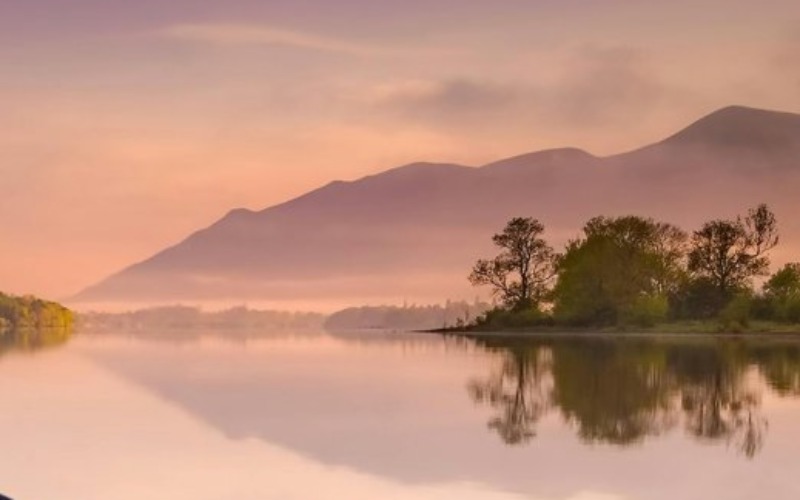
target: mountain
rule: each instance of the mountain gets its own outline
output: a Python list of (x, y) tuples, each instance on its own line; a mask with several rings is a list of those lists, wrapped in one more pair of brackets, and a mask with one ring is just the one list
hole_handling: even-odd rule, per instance
[(431, 163), (411, 164), (349, 182), (337, 181), (283, 204), (260, 211), (237, 209), (176, 245), (127, 268), (78, 294), (74, 301), (283, 300), (325, 301), (333, 298), (345, 302), (416, 300), (422, 301), (475, 296), (465, 278), (474, 260), (492, 252), (490, 238), (512, 216), (533, 216), (545, 222), (548, 237), (558, 246), (577, 235), (583, 222), (594, 215), (642, 214), (673, 222), (690, 230), (709, 218), (733, 216), (760, 202), (767, 202), (777, 214), (784, 238), (777, 260), (800, 257), (800, 221), (795, 217), (800, 189), (800, 115), (731, 106), (712, 113), (661, 142), (619, 155), (599, 158), (579, 149), (567, 148), (525, 154), (479, 167)]

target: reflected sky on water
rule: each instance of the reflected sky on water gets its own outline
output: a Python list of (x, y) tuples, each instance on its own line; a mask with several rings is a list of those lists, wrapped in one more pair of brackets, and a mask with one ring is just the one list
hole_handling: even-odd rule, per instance
[(780, 342), (561, 338), (460, 340), (424, 335), (370, 334), (250, 336), (208, 333), (183, 335), (78, 335), (52, 349), (5, 351), (0, 360), (0, 437), (7, 451), (0, 458), (0, 492), (18, 499), (132, 499), (137, 498), (202, 499), (412, 498), (417, 499), (587, 499), (800, 498), (795, 457), (800, 451), (799, 344)]

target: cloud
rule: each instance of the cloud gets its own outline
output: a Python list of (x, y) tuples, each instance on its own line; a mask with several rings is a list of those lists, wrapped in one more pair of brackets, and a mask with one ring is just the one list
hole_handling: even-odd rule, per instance
[(666, 86), (649, 65), (647, 57), (642, 52), (626, 47), (602, 47), (588, 46), (580, 49), (565, 62), (562, 77), (549, 91), (548, 102), (565, 121), (571, 124), (593, 125), (626, 118), (634, 114), (640, 114), (656, 106), (667, 91)]
[(437, 82), (416, 80), (376, 86), (367, 95), (370, 102), (380, 107), (422, 118), (436, 119), (441, 118), (448, 120), (459, 119), (471, 115), (481, 115), (489, 112), (502, 111), (524, 97), (525, 90), (513, 85), (466, 79), (453, 79)]
[(614, 47), (610, 48), (582, 47), (563, 56), (544, 73), (540, 71), (543, 65), (531, 64), (531, 75), (527, 80), (505, 81), (471, 78), (457, 78), (439, 81), (410, 81), (376, 86), (367, 93), (370, 104), (394, 114), (439, 125), (475, 126), (464, 119), (481, 119), (497, 124), (501, 121), (514, 126), (546, 123), (583, 128), (627, 120), (635, 113), (640, 114), (657, 105), (668, 90), (657, 74), (651, 70), (644, 55), (631, 49)]
[(261, 25), (229, 24), (209, 23), (211, 24), (177, 24), (159, 30), (158, 36), (175, 40), (225, 46), (260, 45), (292, 48), (356, 56), (397, 56), (418, 54), (421, 50), (380, 46), (337, 38)]

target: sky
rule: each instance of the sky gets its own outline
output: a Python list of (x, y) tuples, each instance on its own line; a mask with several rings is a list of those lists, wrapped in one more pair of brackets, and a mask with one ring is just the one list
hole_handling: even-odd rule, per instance
[(477, 165), (508, 156), (552, 147), (577, 146), (597, 154), (614, 154), (658, 140), (717, 108), (733, 103), (800, 113), (800, 3), (795, 0), (597, 0), (409, 0), (402, 2), (378, 0), (171, 0), (0, 0), (0, 289), (17, 294), (32, 293), (62, 298), (176, 242), (238, 207), (263, 209), (336, 179), (353, 179), (409, 162), (427, 160)]

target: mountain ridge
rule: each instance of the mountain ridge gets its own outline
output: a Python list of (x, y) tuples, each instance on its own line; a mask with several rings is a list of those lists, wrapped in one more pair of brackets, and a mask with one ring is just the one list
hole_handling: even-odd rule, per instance
[(792, 113), (768, 110), (742, 106), (726, 106), (702, 118), (675, 134), (663, 140), (660, 144), (666, 144), (678, 142), (699, 143), (714, 143), (730, 147), (756, 146), (783, 147), (793, 144), (792, 140), (800, 136), (800, 115)]
[[(472, 261), (490, 249), (489, 236), (509, 217), (526, 214), (543, 219), (558, 244), (575, 234), (585, 218), (600, 214), (640, 213), (682, 224), (696, 224), (701, 206), (713, 192), (719, 197), (707, 217), (736, 213), (783, 190), (800, 188), (796, 158), (800, 153), (800, 115), (731, 105), (705, 116), (663, 140), (626, 153), (600, 157), (577, 148), (557, 148), (509, 157), (480, 166), (418, 161), (351, 181), (334, 181), (288, 201), (261, 210), (235, 209), (204, 229), (78, 293), (72, 301), (129, 300), (151, 298), (167, 300), (320, 296), (351, 294), (361, 300), (379, 295), (380, 287), (388, 288), (392, 297), (415, 296), (420, 289), (433, 290), (431, 297), (448, 297), (447, 289), (466, 294), (463, 275)], [(440, 274), (441, 287), (427, 283)], [(780, 200), (778, 209), (788, 205)]]

